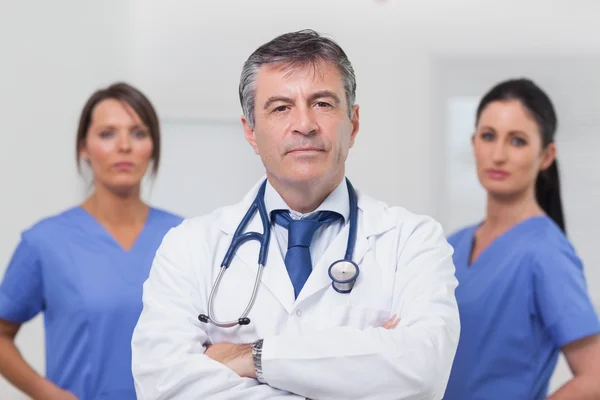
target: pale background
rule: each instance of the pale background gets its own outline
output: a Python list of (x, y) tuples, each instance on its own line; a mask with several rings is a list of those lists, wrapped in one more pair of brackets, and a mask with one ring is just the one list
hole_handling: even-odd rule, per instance
[[(160, 0), (55, 0), (51, 2), (2, 2), (0, 9), (0, 111), (1, 118), (0, 178), (3, 183), (0, 234), (0, 277), (24, 229), (43, 217), (60, 211), (84, 199), (86, 182), (77, 175), (74, 162), (74, 141), (79, 111), (92, 91), (116, 80), (125, 80), (141, 88), (156, 105), (164, 128), (164, 159), (159, 179), (146, 187), (146, 196), (152, 204), (186, 215), (200, 214), (236, 200), (262, 175), (262, 166), (242, 137), (237, 89), (239, 74), (244, 60), (257, 46), (283, 32), (309, 27), (332, 36), (343, 46), (354, 65), (358, 82), (358, 101), (361, 107), (361, 131), (348, 163), (348, 174), (356, 186), (381, 200), (438, 218), (448, 232), (482, 217), (484, 198), (475, 178), (469, 144), (476, 102), (486, 89), (501, 79), (525, 75), (538, 81), (551, 94), (560, 116), (558, 141), (564, 201), (570, 237), (586, 264), (590, 290), (596, 304), (600, 304), (600, 258), (595, 251), (600, 220), (597, 208), (600, 191), (600, 171), (593, 157), (600, 148), (598, 108), (600, 104), (600, 2), (593, 0), (514, 1), (450, 0), (405, 1), (343, 0), (289, 2), (265, 0), (174, 1)], [(26, 359), (40, 372), (44, 372), (43, 320), (40, 316), (22, 328), (17, 341)], [(24, 399), (0, 378), (0, 399)], [(562, 360), (552, 382), (553, 389), (571, 376)]]

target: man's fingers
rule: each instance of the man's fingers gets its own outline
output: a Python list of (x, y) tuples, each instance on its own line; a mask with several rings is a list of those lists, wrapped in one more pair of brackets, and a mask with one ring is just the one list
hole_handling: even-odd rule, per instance
[(383, 328), (388, 329), (392, 329), (396, 328), (401, 319), (397, 318), (396, 314), (395, 314), (387, 320), (382, 326)]

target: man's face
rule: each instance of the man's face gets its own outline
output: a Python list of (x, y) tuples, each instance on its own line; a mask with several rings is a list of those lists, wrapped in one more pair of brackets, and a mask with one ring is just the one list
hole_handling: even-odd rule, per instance
[(260, 155), (269, 179), (287, 185), (302, 185), (325, 181), (332, 184), (340, 183), (345, 174), (345, 163), (348, 153), (354, 142), (359, 126), (359, 113), (358, 106), (352, 107), (352, 117), (349, 116), (348, 106), (341, 75), (335, 66), (325, 63), (292, 68), (279, 64), (262, 65), (256, 77), (255, 114), (255, 126), (250, 128), (246, 119), (242, 118), (246, 137), (256, 153)]

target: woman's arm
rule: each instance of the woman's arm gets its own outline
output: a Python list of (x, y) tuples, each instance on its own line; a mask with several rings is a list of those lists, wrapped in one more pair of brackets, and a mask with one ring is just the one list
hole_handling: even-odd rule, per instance
[(21, 326), (19, 323), (15, 323), (0, 319), (0, 374), (6, 378), (10, 383), (33, 399), (40, 400), (76, 400), (77, 398), (72, 394), (63, 390), (41, 376), (25, 361), (15, 344), (15, 338)]
[(563, 351), (568, 364), (573, 374), (573, 378), (547, 399), (550, 400), (560, 400), (564, 399), (575, 400), (593, 400), (600, 399), (600, 335), (594, 335), (575, 341), (564, 346)]

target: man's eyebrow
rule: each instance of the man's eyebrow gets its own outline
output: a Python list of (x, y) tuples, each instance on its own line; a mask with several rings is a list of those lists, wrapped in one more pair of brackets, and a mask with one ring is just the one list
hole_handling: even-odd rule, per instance
[(331, 91), (327, 90), (324, 90), (316, 92), (309, 96), (309, 101), (313, 101), (320, 98), (331, 98), (336, 104), (337, 105), (341, 103), (339, 96), (335, 93)]
[(268, 98), (266, 102), (264, 104), (263, 109), (266, 109), (271, 105), (276, 102), (292, 103), (293, 101), (291, 98), (283, 96), (273, 96), (269, 98)]

